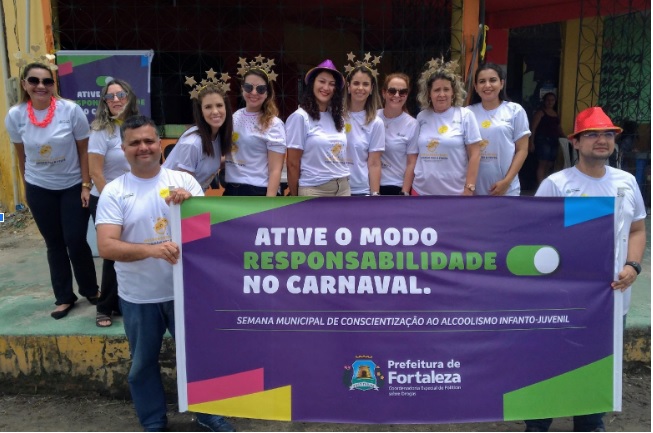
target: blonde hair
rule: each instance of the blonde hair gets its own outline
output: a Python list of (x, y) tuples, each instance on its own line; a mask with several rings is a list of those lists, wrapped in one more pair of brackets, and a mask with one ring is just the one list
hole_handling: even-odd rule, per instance
[(422, 109), (432, 108), (430, 97), (430, 89), (433, 82), (438, 79), (445, 79), (451, 82), (453, 91), (452, 106), (463, 106), (467, 93), (464, 87), (462, 78), (457, 71), (459, 66), (457, 61), (453, 60), (445, 63), (443, 56), (438, 59), (432, 59), (427, 63), (428, 67), (421, 75), (418, 81), (418, 90), (417, 99)]

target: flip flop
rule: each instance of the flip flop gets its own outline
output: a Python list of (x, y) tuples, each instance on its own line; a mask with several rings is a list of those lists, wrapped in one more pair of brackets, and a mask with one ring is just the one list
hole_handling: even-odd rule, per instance
[[(108, 327), (112, 326), (112, 320), (111, 316), (97, 311), (96, 316), (96, 326), (101, 328)], [(108, 324), (101, 324), (101, 322), (108, 322)]]

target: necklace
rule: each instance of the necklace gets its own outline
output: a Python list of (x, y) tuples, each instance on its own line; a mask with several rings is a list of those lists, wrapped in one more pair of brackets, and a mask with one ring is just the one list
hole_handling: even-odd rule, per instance
[(32, 102), (30, 99), (27, 103), (27, 111), (30, 121), (33, 125), (38, 127), (43, 128), (47, 127), (51, 122), (54, 116), (55, 112), (56, 105), (56, 101), (54, 97), (51, 97), (49, 108), (45, 118), (41, 122), (37, 121), (32, 104)]

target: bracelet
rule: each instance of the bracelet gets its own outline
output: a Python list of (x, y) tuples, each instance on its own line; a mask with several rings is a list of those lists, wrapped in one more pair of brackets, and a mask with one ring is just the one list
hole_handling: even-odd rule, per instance
[(81, 186), (84, 188), (92, 189), (93, 187), (93, 183), (91, 182), (82, 182)]
[(372, 196), (380, 196), (380, 193), (375, 191), (376, 192), (372, 192), (371, 195)]
[(401, 191), (401, 194), (404, 196), (410, 196), (410, 193), (405, 191)]

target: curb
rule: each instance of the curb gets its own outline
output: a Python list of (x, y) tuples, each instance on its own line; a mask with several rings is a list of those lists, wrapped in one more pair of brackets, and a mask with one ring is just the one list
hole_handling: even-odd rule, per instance
[[(131, 364), (128, 343), (125, 336), (40, 336), (0, 336), (0, 387), (4, 392), (23, 393), (29, 390), (36, 394), (40, 389), (47, 388), (51, 393), (54, 388), (59, 393), (75, 393), (92, 391), (118, 398), (130, 399), (128, 373)], [(643, 363), (650, 366), (650, 328), (631, 328), (626, 330), (624, 337), (624, 367), (630, 363)], [(173, 338), (165, 337), (160, 359), (161, 370), (166, 392), (171, 395), (176, 395), (176, 358)]]

